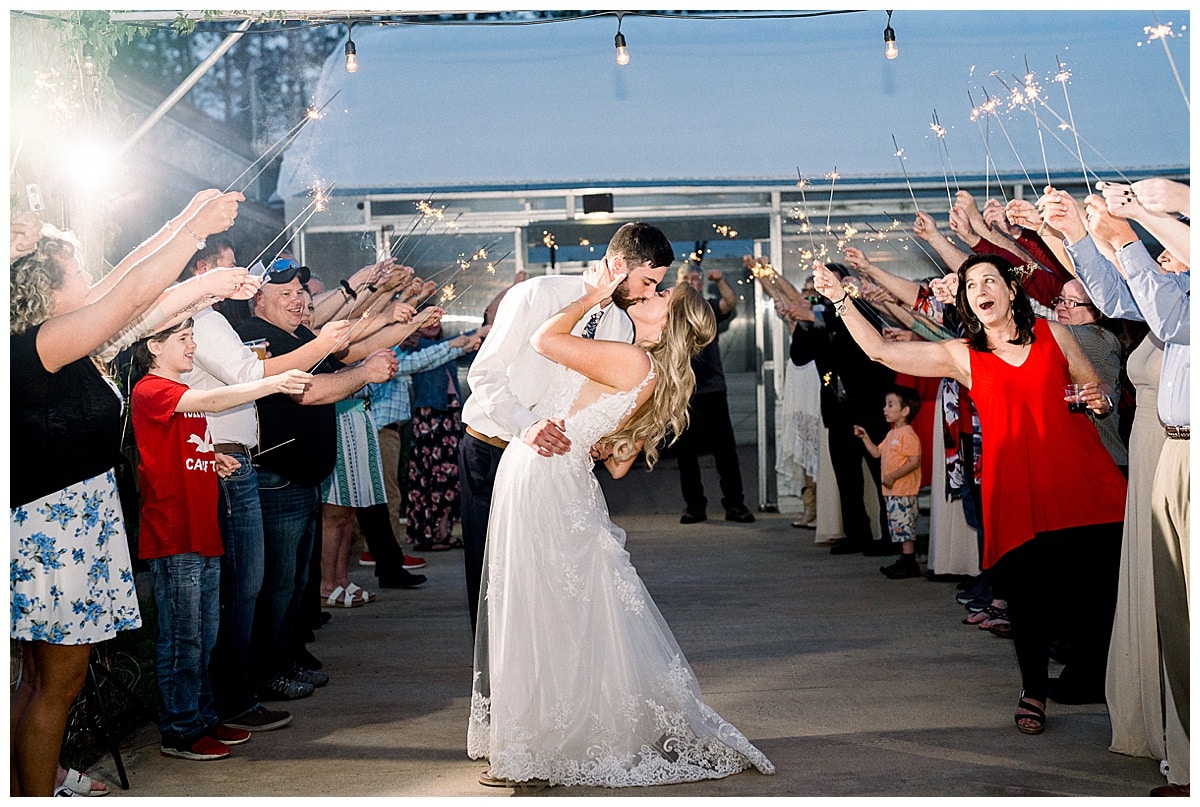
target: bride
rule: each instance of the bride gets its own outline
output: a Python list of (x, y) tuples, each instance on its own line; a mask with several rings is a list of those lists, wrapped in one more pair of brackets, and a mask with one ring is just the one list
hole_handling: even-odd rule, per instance
[(480, 776), (480, 783), (497, 787), (538, 780), (553, 784), (615, 787), (666, 784), (724, 777), (752, 766), (767, 774), (775, 772), (773, 764), (736, 729), (703, 703), (696, 678), (624, 551), (625, 532), (612, 523), (593, 469), (592, 445), (603, 443), (606, 466), (615, 479), (625, 475), (642, 447), (651, 467), (668, 428), (676, 435), (686, 428), (688, 399), (695, 383), (689, 358), (716, 336), (712, 310), (699, 294), (686, 285), (663, 292), (627, 309), (635, 327), (635, 344), (586, 339), (569, 333), (584, 312), (608, 296), (622, 278), (602, 263), (585, 272), (585, 295), (559, 311), (533, 335), (532, 347), (558, 364), (550, 395), (534, 408), (541, 417), (557, 418), (572, 443), (568, 454), (545, 457), (519, 440), (505, 450), (497, 472), (490, 515), (476, 648), (468, 748), (470, 758), (488, 758), (491, 768)]

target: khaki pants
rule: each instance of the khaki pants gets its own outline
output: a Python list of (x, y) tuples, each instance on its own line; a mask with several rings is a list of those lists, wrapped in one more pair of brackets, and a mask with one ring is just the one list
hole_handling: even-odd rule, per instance
[[(378, 432), (387, 503), (392, 529), (398, 541), (403, 546), (407, 528), (399, 521), (405, 514), (406, 491), (407, 484), (402, 486), (401, 480), (407, 478), (407, 468), (401, 466), (402, 455), (407, 447), (403, 432), (411, 428), (410, 421), (399, 424), (399, 430), (388, 428), (381, 428)], [(408, 465), (405, 459), (404, 466)]]
[(1168, 730), (1167, 759), (1170, 768), (1169, 781), (1173, 784), (1190, 784), (1189, 752), (1190, 748), (1190, 628), (1189, 599), (1190, 509), (1190, 440), (1167, 439), (1164, 444), (1155, 474), (1152, 505), (1152, 542), (1156, 611), (1167, 690), (1166, 712), (1174, 711), (1183, 728), (1183, 736), (1173, 738)]

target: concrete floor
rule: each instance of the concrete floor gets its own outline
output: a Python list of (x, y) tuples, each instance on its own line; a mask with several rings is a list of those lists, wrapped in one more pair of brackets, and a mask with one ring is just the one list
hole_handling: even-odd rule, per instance
[[(556, 788), (515, 791), (515, 795), (670, 796), (1142, 796), (1164, 781), (1154, 760), (1125, 757), (1107, 751), (1110, 730), (1105, 706), (1049, 706), (1049, 724), (1043, 736), (1022, 736), (1012, 722), (1020, 682), (1010, 642), (961, 623), (965, 610), (954, 602), (953, 583), (885, 579), (876, 568), (889, 559), (829, 555), (809, 531), (791, 528), (791, 516), (761, 513), (755, 525), (727, 524), (714, 509), (705, 524), (682, 526), (675, 461), (667, 458), (653, 475), (637, 469), (622, 482), (604, 482), (614, 520), (628, 531), (627, 549), (698, 676), (707, 703), (746, 734), (777, 765), (774, 777), (750, 771), (723, 780), (645, 789)], [(514, 790), (481, 788), (475, 778), (487, 765), (465, 757), (472, 656), (460, 551), (427, 554), (429, 583), (417, 590), (379, 590), (377, 603), (336, 612), (311, 646), (333, 680), (312, 697), (285, 705), (296, 717), (290, 728), (256, 735), (221, 762), (191, 762), (160, 756), (156, 729), (149, 725), (123, 747), (131, 790), (111, 786), (117, 796), (510, 796)], [(117, 782), (113, 761), (106, 756), (91, 772), (111, 783)], [(743, 450), (743, 473), (753, 486), (753, 448)], [(373, 590), (371, 570), (355, 566), (354, 581)], [(710, 462), (705, 481), (717, 489)]]

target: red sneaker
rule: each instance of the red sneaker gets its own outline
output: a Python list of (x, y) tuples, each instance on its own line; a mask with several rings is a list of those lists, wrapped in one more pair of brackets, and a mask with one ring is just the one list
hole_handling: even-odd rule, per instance
[(409, 571), (426, 567), (426, 561), (422, 558), (406, 555), (405, 553), (403, 561), (403, 568)]
[(223, 742), (208, 736), (202, 736), (189, 745), (184, 740), (168, 741), (164, 739), (160, 748), (160, 753), (164, 756), (168, 756), (191, 760), (213, 760), (228, 757), (230, 753), (229, 749)]
[(364, 551), (360, 552), (360, 557), (358, 562), (360, 566), (364, 566), (371, 567), (376, 565), (376, 562), (369, 551)]
[(251, 732), (247, 730), (238, 728), (234, 728), (225, 724), (218, 724), (209, 732), (209, 736), (214, 738), (228, 746), (237, 745), (247, 742), (251, 737)]

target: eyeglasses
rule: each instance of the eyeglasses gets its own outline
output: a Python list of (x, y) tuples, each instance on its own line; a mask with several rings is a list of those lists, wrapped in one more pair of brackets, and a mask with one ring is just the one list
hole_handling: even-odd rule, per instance
[(1056, 297), (1051, 301), (1052, 307), (1056, 307), (1060, 305), (1073, 309), (1077, 307), (1086, 307), (1095, 308), (1094, 304), (1088, 302), (1072, 300), (1061, 297)]

